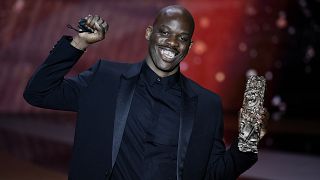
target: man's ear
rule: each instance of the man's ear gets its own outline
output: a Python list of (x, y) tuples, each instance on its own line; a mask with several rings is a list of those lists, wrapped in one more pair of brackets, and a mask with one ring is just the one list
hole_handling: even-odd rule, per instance
[(153, 30), (153, 27), (152, 26), (148, 26), (146, 29), (145, 37), (148, 41), (149, 40)]
[(190, 50), (193, 44), (193, 43), (192, 39), (189, 46), (189, 50)]

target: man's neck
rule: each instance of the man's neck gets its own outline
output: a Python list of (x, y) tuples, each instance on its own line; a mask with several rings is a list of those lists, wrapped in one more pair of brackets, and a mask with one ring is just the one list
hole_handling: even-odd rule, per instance
[(147, 58), (146, 62), (150, 69), (154, 72), (160, 77), (166, 77), (174, 74), (179, 70), (179, 66), (178, 66), (173, 70), (169, 72), (163, 71), (157, 68), (151, 59), (148, 60)]

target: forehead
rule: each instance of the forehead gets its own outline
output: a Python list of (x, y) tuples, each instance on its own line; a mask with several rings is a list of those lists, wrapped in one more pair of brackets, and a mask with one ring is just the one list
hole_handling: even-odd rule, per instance
[(175, 12), (165, 12), (167, 13), (163, 13), (158, 16), (154, 24), (154, 26), (155, 28), (166, 27), (170, 28), (171, 30), (186, 33), (191, 34), (193, 33), (193, 29), (194, 27), (192, 18), (187, 15), (187, 14), (180, 12), (179, 13)]

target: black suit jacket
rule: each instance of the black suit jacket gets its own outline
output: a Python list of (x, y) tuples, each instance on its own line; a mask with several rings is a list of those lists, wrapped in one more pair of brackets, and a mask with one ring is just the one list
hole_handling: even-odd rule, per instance
[[(72, 78), (63, 78), (79, 59), (83, 52), (74, 48), (70, 44), (70, 37), (65, 36), (59, 40), (45, 61), (37, 70), (31, 78), (24, 92), (24, 98), (32, 105), (44, 108), (73, 111), (78, 112), (75, 134), (73, 152), (70, 168), (69, 179), (80, 180), (103, 180), (110, 177), (120, 146), (130, 106), (140, 72), (142, 63), (130, 64), (110, 62), (101, 60), (89, 69)], [(256, 162), (257, 158), (256, 154), (239, 152), (235, 142), (226, 152), (223, 140), (223, 119), (221, 101), (219, 96), (201, 87), (181, 74), (181, 81), (183, 105), (180, 121), (180, 126), (177, 159), (177, 179), (182, 180), (221, 179), (234, 179)]]

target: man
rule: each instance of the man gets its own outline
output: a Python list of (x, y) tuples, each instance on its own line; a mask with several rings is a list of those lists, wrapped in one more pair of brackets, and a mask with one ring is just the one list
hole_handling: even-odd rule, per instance
[(90, 16), (85, 17), (87, 27), (94, 31), (93, 33), (82, 32), (73, 37), (63, 37), (51, 52), (45, 61), (31, 78), (24, 93), (24, 98), (32, 105), (45, 108), (74, 111), (79, 113), (75, 133), (74, 146), (69, 175), (69, 179), (100, 180), (104, 179), (119, 180), (141, 179), (150, 180), (165, 179), (192, 180), (235, 179), (257, 161), (257, 154), (250, 152), (240, 152), (235, 141), (227, 152), (223, 140), (223, 126), (221, 100), (219, 96), (201, 87), (181, 74), (179, 70), (179, 64), (187, 54), (192, 42), (191, 38), (194, 30), (194, 21), (191, 14), (184, 8), (180, 6), (169, 6), (162, 9), (152, 25), (147, 28), (145, 36), (149, 44), (149, 49), (145, 61), (135, 64), (127, 64), (104, 61), (100, 60), (88, 70), (72, 78), (63, 78), (77, 61), (89, 45), (104, 39), (108, 24), (98, 16)]

